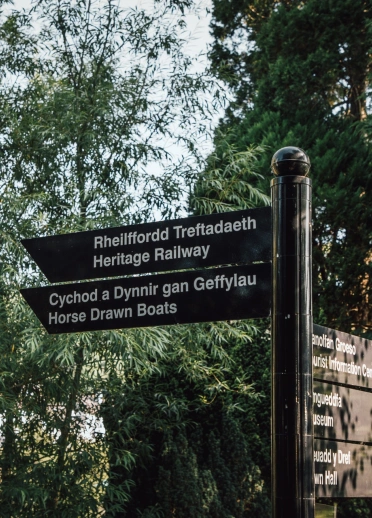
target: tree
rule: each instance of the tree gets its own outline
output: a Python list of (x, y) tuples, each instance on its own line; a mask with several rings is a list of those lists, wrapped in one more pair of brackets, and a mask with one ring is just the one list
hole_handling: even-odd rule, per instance
[[(313, 270), (314, 322), (345, 331), (372, 337), (370, 304), (371, 288), (371, 214), (370, 87), (372, 35), (371, 30), (372, 8), (368, 1), (333, 0), (328, 2), (306, 1), (246, 1), (231, 3), (224, 0), (214, 0), (212, 27), (214, 41), (210, 55), (215, 73), (229, 85), (234, 97), (218, 130), (227, 135), (227, 141), (241, 151), (252, 145), (266, 146), (272, 153), (285, 145), (296, 145), (305, 149), (312, 162), (311, 176), (313, 181)], [(266, 180), (255, 184), (268, 193), (269, 179), (269, 156), (262, 155), (256, 169)], [(215, 134), (216, 153), (222, 158), (221, 139)], [(345, 506), (358, 507), (358, 503), (344, 503), (339, 508), (342, 514)], [(371, 507), (371, 503), (365, 500), (364, 506)]]
[[(142, 516), (184, 517), (192, 516), (225, 518), (230, 517), (260, 516), (260, 507), (267, 507), (267, 496), (262, 487), (262, 476), (253, 458), (252, 452), (257, 442), (257, 428), (246, 410), (261, 406), (262, 400), (244, 369), (247, 363), (237, 364), (235, 356), (225, 350), (225, 344), (233, 344), (243, 360), (247, 354), (260, 362), (262, 349), (258, 348), (253, 355), (250, 347), (257, 342), (257, 331), (249, 322), (184, 326), (173, 329), (176, 346), (172, 354), (160, 361), (161, 372), (139, 378), (136, 374), (129, 377), (121, 392), (115, 391), (114, 396), (106, 399), (106, 404), (102, 409), (112, 459), (118, 459), (128, 448), (137, 459), (136, 463), (125, 465), (112, 461), (111, 478), (113, 485), (120, 485), (132, 479), (131, 496), (123, 512), (119, 510), (114, 499), (106, 498), (106, 517), (136, 517), (140, 512)], [(254, 434), (246, 434), (244, 428), (247, 424)]]
[[(0, 456), (2, 482), (0, 490), (1, 513), (5, 516), (97, 516), (103, 513), (102, 503), (109, 493), (120, 511), (129, 497), (130, 479), (118, 487), (109, 482), (109, 445), (96, 425), (104, 392), (110, 395), (135, 374), (141, 379), (160, 372), (159, 361), (173, 350), (173, 335), (166, 328), (89, 333), (59, 337), (48, 337), (20, 298), (19, 286), (35, 286), (44, 280), (20, 248), (19, 238), (142, 221), (154, 217), (154, 211), (165, 217), (180, 208), (198, 163), (197, 142), (201, 130), (196, 121), (197, 111), (206, 117), (208, 110), (202, 94), (210, 88), (208, 77), (190, 73), (191, 61), (182, 53), (182, 32), (185, 28), (184, 13), (192, 4), (186, 0), (157, 3), (152, 14), (140, 9), (120, 10), (114, 1), (109, 2), (40, 0), (24, 13), (14, 12), (3, 19), (0, 34), (3, 43), (1, 52), (2, 80), (0, 91), (1, 197), (2, 238), (0, 252), (2, 265), (0, 315), (2, 359), (1, 423), (3, 440)], [(174, 164), (164, 142), (173, 139), (184, 146), (185, 159)], [(128, 449), (117, 458), (118, 465), (134, 466), (136, 459)], [(163, 164), (162, 174), (151, 173), (149, 167), (154, 162)], [(92, 423), (88, 436), (86, 431), (89, 418)]]
[[(22, 194), (32, 195), (41, 184), (46, 191), (43, 198), (35, 200), (35, 210), (55, 209), (46, 222), (53, 231), (57, 221), (64, 222), (69, 219), (71, 228), (92, 227), (98, 218), (120, 221), (143, 221), (152, 216), (155, 209), (165, 216), (175, 210), (173, 202), (182, 198), (186, 183), (191, 179), (191, 166), (185, 159), (174, 165), (164, 143), (181, 142), (186, 149), (195, 149), (198, 132), (205, 131), (204, 125), (196, 125), (197, 112), (205, 116), (208, 108), (199, 92), (209, 88), (208, 79), (189, 72), (191, 62), (182, 52), (182, 16), (178, 19), (171, 11), (178, 5), (184, 9), (189, 2), (165, 4), (152, 14), (135, 8), (122, 13), (114, 2), (110, 1), (102, 11), (94, 2), (69, 2), (55, 1), (43, 12), (43, 2), (38, 2), (33, 11), (42, 24), (33, 57), (37, 64), (30, 70), (26, 84), (19, 82), (13, 90), (16, 100), (9, 98), (9, 90), (5, 91), (4, 108), (4, 157), (12, 162), (11, 174), (14, 181), (22, 180)], [(161, 175), (153, 173), (146, 165), (161, 160), (165, 165)], [(12, 23), (7, 19), (5, 30)]]
[[(348, 331), (352, 329), (365, 332), (370, 328), (371, 320), (368, 298), (370, 290), (370, 226), (369, 173), (370, 157), (367, 140), (363, 136), (366, 130), (368, 79), (371, 67), (371, 9), (367, 2), (352, 3), (342, 0), (319, 4), (310, 0), (306, 2), (247, 2), (230, 10), (224, 9), (224, 2), (215, 2), (214, 15), (215, 44), (211, 54), (215, 69), (224, 74), (228, 69), (231, 73), (230, 81), (236, 94), (222, 127), (231, 125), (230, 140), (241, 150), (248, 144), (267, 145), (273, 152), (285, 145), (298, 145), (306, 149), (312, 161), (312, 176), (314, 184), (314, 302), (317, 321)], [(238, 34), (244, 35), (252, 50), (247, 52), (245, 48), (233, 46)], [(260, 172), (269, 171), (268, 160), (266, 156), (261, 163)]]

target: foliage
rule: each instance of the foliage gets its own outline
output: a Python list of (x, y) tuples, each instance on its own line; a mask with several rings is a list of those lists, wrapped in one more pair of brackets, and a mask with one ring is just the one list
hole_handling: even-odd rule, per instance
[(232, 3), (221, 0), (214, 0), (212, 28), (214, 39), (211, 56), (214, 69), (233, 89), (235, 98), (231, 108), (240, 110), (260, 106), (268, 111), (277, 110), (292, 117), (299, 111), (309, 112), (316, 109), (320, 117), (331, 108), (341, 110), (356, 119), (365, 117), (367, 80), (370, 69), (371, 7), (367, 0), (334, 0), (320, 3), (315, 0), (260, 0), (253, 2), (248, 0)]
[[(270, 155), (282, 147), (292, 145), (304, 148), (313, 162), (310, 173), (313, 183), (313, 291), (315, 322), (347, 332), (372, 337), (371, 296), (371, 210), (370, 91), (372, 32), (372, 11), (370, 1), (333, 0), (328, 2), (283, 0), (229, 2), (225, 0), (213, 0), (212, 27), (214, 39), (210, 55), (214, 71), (231, 89), (233, 98), (216, 133), (214, 154), (221, 158), (221, 168), (228, 163), (222, 161), (226, 141), (240, 153), (253, 146), (264, 146), (270, 153), (259, 156), (255, 169), (263, 178), (258, 178), (252, 184), (268, 194), (269, 188)], [(371, 503), (367, 500), (356, 502), (339, 502), (339, 515), (353, 517), (368, 514)], [(226, 135), (221, 143), (220, 132)]]
[[(369, 302), (371, 265), (370, 260), (370, 209), (371, 205), (370, 172), (371, 158), (367, 136), (369, 125), (367, 114), (368, 79), (371, 68), (370, 51), (372, 41), (371, 24), (372, 13), (369, 3), (361, 1), (351, 4), (346, 0), (322, 3), (321, 7), (311, 0), (304, 2), (261, 2), (236, 4), (230, 12), (222, 0), (214, 2), (214, 33), (216, 37), (212, 57), (215, 69), (224, 71), (227, 63), (237, 63), (239, 55), (242, 60), (241, 68), (230, 65), (231, 81), (235, 81), (236, 96), (221, 126), (224, 131), (229, 127), (228, 140), (239, 152), (253, 145), (266, 146), (272, 153), (286, 145), (298, 145), (307, 151), (312, 162), (314, 228), (314, 314), (317, 322), (346, 331), (368, 332), (372, 326)], [(257, 165), (257, 171), (267, 178), (270, 165), (268, 155), (263, 155)], [(249, 47), (233, 46), (234, 38), (244, 31)], [(216, 152), (222, 157), (224, 145), (216, 136)], [(269, 183), (267, 179), (255, 184), (267, 192)], [(224, 16), (229, 17), (223, 29)]]
[[(124, 385), (118, 380), (121, 391), (106, 394), (102, 412), (110, 454), (110, 486), (119, 486), (132, 479), (131, 499), (120, 513), (120, 504), (110, 492), (105, 496), (106, 517), (165, 516), (190, 516), (230, 518), (257, 517), (269, 509), (268, 489), (270, 473), (261, 474), (257, 463), (265, 464), (271, 452), (260, 438), (270, 436), (270, 413), (267, 406), (270, 390), (270, 336), (267, 332), (267, 322), (255, 324), (244, 321), (170, 327), (174, 349), (158, 362), (159, 370), (149, 376), (145, 371), (140, 377), (127, 374)], [(194, 213), (219, 212), (250, 207), (256, 202), (267, 203), (268, 199), (260, 190), (251, 187), (250, 180), (256, 176), (254, 166), (260, 150), (251, 150), (237, 154), (226, 142), (226, 153), (231, 161), (221, 172), (218, 158), (210, 160), (207, 168), (198, 181), (191, 200)], [(121, 461), (121, 455), (129, 450), (138, 461), (128, 465)]]
[(190, 197), (190, 207), (194, 213), (203, 214), (221, 213), (227, 211), (248, 209), (261, 204), (268, 205), (270, 198), (259, 189), (254, 187), (253, 181), (264, 178), (255, 171), (255, 163), (264, 151), (261, 147), (252, 148), (239, 152), (221, 136), (219, 154), (213, 152), (208, 158), (205, 171), (200, 175), (192, 193)]
[[(267, 406), (270, 390), (270, 342), (266, 323), (257, 326), (244, 322), (217, 323), (169, 328), (173, 338), (174, 349), (158, 362), (159, 371), (148, 377), (146, 372), (140, 377), (127, 374), (124, 385), (118, 380), (122, 392), (106, 393), (102, 412), (110, 454), (110, 487), (119, 486), (132, 479), (131, 497), (123, 510), (110, 492), (105, 496), (106, 517), (165, 516), (190, 516), (230, 518), (257, 517), (269, 512), (268, 490), (270, 473), (267, 469), (263, 479), (257, 463), (267, 464), (270, 451), (260, 438), (270, 436), (270, 413)], [(200, 177), (190, 198), (190, 206), (195, 214), (236, 210), (268, 203), (268, 197), (251, 185), (251, 179), (260, 176), (255, 173), (255, 162), (263, 149), (252, 149), (238, 154), (226, 141), (227, 167), (219, 168), (220, 159), (217, 155), (209, 158), (207, 168)], [(121, 458), (129, 449), (137, 460), (134, 464), (127, 464)], [(252, 369), (252, 364), (262, 368)]]
[[(162, 374), (139, 379), (133, 375), (122, 388), (121, 396), (116, 390), (114, 397), (106, 397), (106, 404), (102, 409), (111, 455), (111, 485), (120, 484), (127, 480), (134, 480), (130, 499), (124, 513), (117, 512), (116, 501), (108, 495), (106, 501), (107, 517), (116, 516), (136, 517), (140, 510), (141, 516), (169, 516), (232, 517), (259, 516), (260, 509), (268, 507), (268, 501), (261, 474), (257, 466), (257, 457), (270, 454), (261, 450), (254, 410), (262, 407), (262, 397), (252, 384), (249, 366), (253, 363), (263, 363), (265, 373), (256, 383), (268, 398), (270, 382), (268, 335), (262, 340), (256, 330), (247, 322), (182, 326), (173, 329), (175, 347), (171, 355), (161, 361)], [(126, 465), (120, 461), (120, 455), (129, 449), (138, 461), (134, 464)], [(266, 414), (266, 421), (261, 433), (270, 435), (270, 416)], [(226, 343), (234, 344), (234, 350), (227, 353), (224, 347)], [(187, 369), (183, 366), (187, 356)]]
[[(175, 214), (185, 206), (201, 163), (197, 147), (214, 100), (207, 106), (204, 95), (215, 88), (208, 76), (192, 73), (190, 59), (183, 54), (184, 16), (191, 4), (188, 0), (156, 2), (152, 14), (139, 8), (121, 11), (116, 2), (37, 0), (31, 10), (3, 15), (1, 29), (0, 140), (1, 144), (0, 183), (1, 242), (0, 315), (1, 378), (0, 383), (1, 469), (0, 506), (3, 517), (164, 516), (188, 516), (191, 508), (201, 516), (255, 516), (268, 501), (254, 457), (257, 435), (251, 441), (243, 435), (242, 411), (260, 402), (251, 381), (227, 350), (232, 344), (244, 359), (258, 330), (247, 322), (112, 331), (48, 337), (20, 296), (19, 286), (35, 286), (45, 282), (19, 244), (21, 238), (136, 222)], [(245, 206), (264, 197), (249, 185), (257, 150), (238, 154), (226, 147), (231, 160), (227, 169), (219, 170), (217, 157), (203, 181), (209, 193), (200, 203), (194, 196), (194, 210), (221, 210), (213, 198), (219, 185), (226, 194), (222, 210)], [(175, 164), (167, 148), (171, 141), (182, 145), (185, 156)]]
[[(207, 77), (190, 72), (191, 60), (182, 53), (184, 17), (174, 14), (175, 4), (166, 2), (158, 6), (152, 14), (137, 8), (121, 12), (116, 3), (110, 0), (101, 10), (99, 2), (46, 2), (40, 0), (32, 10), (42, 26), (38, 35), (34, 37), (34, 70), (23, 62), (22, 79), (13, 83), (12, 67), (7, 73), (1, 93), (3, 127), (2, 140), (3, 157), (8, 165), (3, 174), (20, 195), (33, 196), (32, 210), (41, 218), (37, 233), (59, 231), (123, 221), (143, 221), (153, 216), (155, 210), (165, 217), (175, 210), (173, 201), (182, 199), (186, 183), (192, 181), (198, 163), (184, 159), (174, 164), (167, 149), (172, 142), (181, 144), (184, 150), (197, 150), (196, 142), (201, 131), (206, 131), (205, 125), (198, 126), (196, 119), (206, 118), (210, 109), (199, 94), (213, 87)], [(165, 164), (160, 173), (150, 171), (153, 162)], [(19, 20), (18, 14), (4, 22), (3, 31), (7, 32), (12, 19)], [(26, 27), (22, 38), (26, 38), (31, 29)], [(10, 59), (5, 47), (3, 59)]]
[[(207, 76), (191, 72), (191, 61), (183, 52), (184, 16), (190, 1), (156, 3), (152, 14), (138, 8), (122, 12), (115, 2), (40, 0), (30, 10), (3, 15), (1, 29), (0, 140), (1, 144), (0, 185), (1, 240), (0, 245), (1, 278), (0, 283), (1, 378), (0, 385), (1, 444), (0, 457), (1, 478), (0, 495), (1, 514), (5, 517), (37, 516), (99, 516), (104, 513), (103, 502), (110, 496), (121, 511), (130, 496), (132, 480), (128, 478), (119, 486), (110, 483), (110, 446), (104, 433), (100, 413), (105, 395), (112, 395), (135, 375), (140, 382), (163, 371), (161, 360), (173, 351), (175, 338), (169, 330), (160, 328), (48, 337), (19, 295), (20, 286), (34, 286), (44, 281), (22, 249), (20, 238), (140, 221), (154, 217), (155, 212), (165, 217), (181, 209), (186, 187), (193, 181), (198, 166), (197, 139), (206, 126), (198, 127), (196, 117), (207, 119), (209, 108), (202, 97), (213, 85)], [(167, 147), (171, 140), (183, 146), (185, 158), (173, 163)], [(120, 454), (120, 462), (128, 468), (138, 461), (129, 448)], [(182, 367), (191, 373), (195, 366), (184, 351)], [(161, 173), (150, 171), (154, 163), (162, 163)], [(208, 377), (202, 369), (199, 376)]]

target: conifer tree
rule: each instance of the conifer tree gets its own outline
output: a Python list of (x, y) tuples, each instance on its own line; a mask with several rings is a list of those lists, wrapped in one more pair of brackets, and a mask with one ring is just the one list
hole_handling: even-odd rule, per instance
[[(259, 171), (266, 177), (262, 186), (268, 193), (270, 172), (269, 156), (284, 145), (296, 145), (305, 149), (313, 163), (310, 173), (313, 181), (314, 247), (314, 321), (345, 331), (372, 332), (372, 318), (369, 300), (371, 293), (371, 263), (370, 259), (372, 206), (371, 177), (371, 156), (369, 146), (369, 79), (371, 71), (372, 25), (372, 7), (368, 1), (336, 0), (321, 2), (315, 0), (297, 1), (263, 1), (231, 3), (223, 0), (214, 0), (212, 29), (215, 39), (211, 54), (212, 63), (217, 74), (228, 82), (235, 96), (219, 129), (228, 133), (228, 140), (241, 150), (251, 145), (265, 145), (269, 152), (262, 156)], [(217, 135), (216, 148), (220, 147)]]
[[(219, 134), (225, 134), (225, 139), (240, 152), (250, 146), (266, 146), (268, 153), (261, 156), (257, 169), (265, 178), (257, 184), (268, 194), (270, 177), (270, 158), (275, 151), (287, 145), (303, 147), (309, 155), (312, 163), (310, 175), (313, 181), (313, 282), (314, 322), (348, 332), (372, 338), (371, 290), (372, 196), (372, 169), (370, 143), (370, 84), (372, 57), (372, 4), (365, 0), (301, 0), (264, 0), (233, 2), (225, 0), (213, 0), (212, 21), (213, 44), (210, 55), (215, 72), (229, 86), (233, 96), (215, 138), (215, 151), (222, 159), (223, 151)], [(343, 517), (366, 516), (372, 509), (370, 500), (350, 500), (339, 501), (338, 515)]]

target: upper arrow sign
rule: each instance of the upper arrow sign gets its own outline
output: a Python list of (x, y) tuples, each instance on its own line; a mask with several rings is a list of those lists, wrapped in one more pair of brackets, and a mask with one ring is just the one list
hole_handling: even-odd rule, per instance
[(90, 231), (22, 240), (22, 243), (50, 282), (59, 282), (174, 270), (271, 260), (271, 207), (261, 208), (173, 220)]

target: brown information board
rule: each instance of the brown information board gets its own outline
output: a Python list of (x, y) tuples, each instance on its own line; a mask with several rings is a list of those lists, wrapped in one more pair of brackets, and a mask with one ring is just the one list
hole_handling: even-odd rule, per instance
[(321, 382), (315, 380), (313, 387), (313, 413), (314, 437), (359, 442), (372, 442), (372, 392), (368, 392), (363, 390)]
[(372, 497), (372, 446), (360, 444), (338, 442), (328, 440), (314, 439), (314, 471), (315, 493), (316, 497)]
[(314, 324), (313, 329), (313, 375), (314, 379), (344, 384), (372, 389), (372, 341), (359, 337)]

